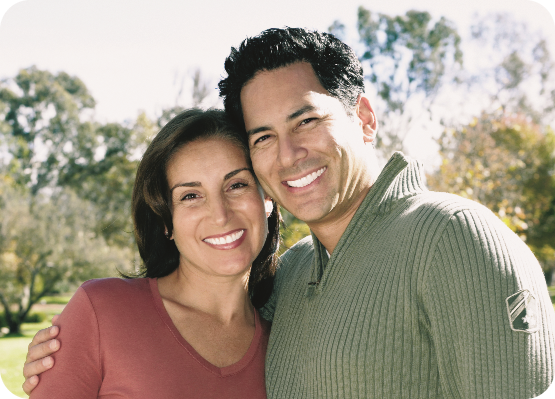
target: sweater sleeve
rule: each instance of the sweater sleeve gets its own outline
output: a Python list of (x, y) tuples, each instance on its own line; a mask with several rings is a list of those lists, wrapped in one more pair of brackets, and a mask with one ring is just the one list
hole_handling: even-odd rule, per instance
[(99, 351), (99, 331), (95, 312), (86, 291), (80, 287), (66, 306), (58, 319), (60, 348), (53, 356), (54, 360), (54, 367), (40, 375), (40, 382), (31, 394), (30, 399), (54, 398), (59, 399), (97, 399), (102, 380)]
[(553, 380), (553, 358), (555, 350), (555, 315), (540, 266), (532, 253), (522, 241), (489, 211), (476, 209), (457, 212), (450, 220), (442, 234), (426, 276), (422, 299), (430, 335), (436, 349), (442, 389), (445, 397), (454, 398), (531, 398), (543, 393)]

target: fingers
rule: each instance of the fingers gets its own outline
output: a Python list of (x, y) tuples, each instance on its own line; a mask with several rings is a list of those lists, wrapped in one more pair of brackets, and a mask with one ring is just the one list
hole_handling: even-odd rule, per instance
[(25, 381), (22, 386), (23, 389), (26, 394), (30, 396), (31, 392), (36, 386), (38, 384), (39, 378), (35, 375), (25, 380)]
[[(57, 336), (59, 332), (59, 327), (55, 326), (50, 327), (45, 329), (40, 330), (36, 333), (28, 347), (29, 349), (27, 356), (27, 362), (36, 360), (45, 356), (34, 357), (30, 357), (31, 351), (33, 347), (46, 342)], [(35, 350), (34, 353), (38, 353)], [(49, 354), (51, 353), (46, 353)]]
[(25, 364), (23, 373), (26, 379), (23, 384), (22, 387), (24, 391), (27, 395), (30, 395), (31, 391), (36, 387), (39, 381), (39, 377), (37, 375), (53, 367), (54, 363), (54, 359), (50, 356), (48, 356), (41, 359)]
[[(53, 326), (37, 332), (30, 343), (23, 371), (25, 380), (22, 386), (25, 393), (29, 395), (39, 382), (39, 374), (51, 368), (54, 364), (54, 359), (50, 355), (58, 350), (61, 347), (59, 341), (54, 339), (59, 333), (59, 327)], [(53, 325), (58, 319), (59, 315), (55, 315), (52, 319)]]
[(59, 314), (55, 314), (57, 315), (54, 315), (52, 319), (52, 323), (53, 325), (56, 324), (57, 321), (60, 315)]
[[(46, 342), (35, 345), (29, 348), (25, 364), (25, 368), (29, 363), (30, 364), (47, 357), (58, 350), (60, 346), (59, 341), (53, 339)], [(45, 370), (42, 370), (37, 373), (36, 372), (25, 374), (24, 370), (24, 376), (28, 377), (39, 373)]]

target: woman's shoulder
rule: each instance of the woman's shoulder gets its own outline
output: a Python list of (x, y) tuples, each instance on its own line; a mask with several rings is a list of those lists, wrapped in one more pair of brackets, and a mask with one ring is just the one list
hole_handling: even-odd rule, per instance
[(146, 278), (127, 279), (117, 278), (103, 278), (99, 279), (95, 279), (84, 282), (81, 287), (91, 299), (100, 297), (105, 298), (116, 299), (113, 297), (125, 297), (127, 298), (139, 295), (143, 295), (148, 292), (150, 292), (149, 281), (152, 279)]

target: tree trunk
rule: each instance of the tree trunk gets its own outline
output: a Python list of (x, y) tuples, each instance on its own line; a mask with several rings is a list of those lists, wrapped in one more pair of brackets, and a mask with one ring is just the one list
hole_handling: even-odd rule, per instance
[(18, 318), (18, 320), (13, 320), (16, 318), (13, 318), (8, 322), (9, 334), (17, 334), (17, 335), (21, 334), (21, 323)]

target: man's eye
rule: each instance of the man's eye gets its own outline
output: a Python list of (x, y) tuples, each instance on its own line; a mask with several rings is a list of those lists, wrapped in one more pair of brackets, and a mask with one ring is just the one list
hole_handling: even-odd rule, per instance
[(238, 182), (233, 184), (230, 186), (230, 189), (238, 189), (243, 187), (247, 187), (249, 185), (247, 184), (242, 182)]
[(300, 123), (300, 125), (305, 125), (317, 119), (315, 118), (309, 118), (302, 120)]
[(263, 135), (259, 137), (252, 143), (255, 145), (264, 141), (269, 138), (269, 135)]

